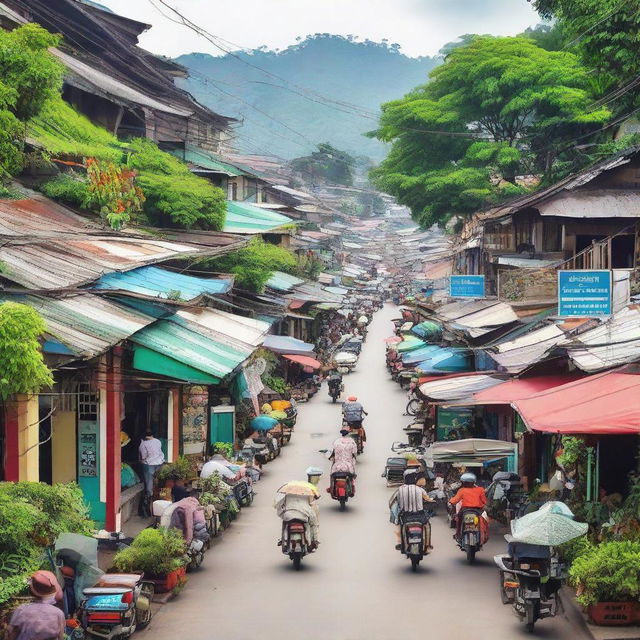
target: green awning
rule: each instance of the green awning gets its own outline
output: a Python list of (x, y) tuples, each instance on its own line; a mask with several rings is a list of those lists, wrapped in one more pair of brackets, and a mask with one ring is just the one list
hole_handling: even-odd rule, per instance
[[(138, 355), (134, 355), (134, 368), (195, 382), (194, 377), (198, 377), (198, 381), (216, 383), (231, 373), (249, 357), (251, 350), (241, 350), (219, 340), (215, 340), (199, 331), (196, 325), (182, 320), (179, 324), (170, 320), (161, 320), (132, 335), (130, 340), (135, 344)], [(156, 354), (153, 358), (150, 352)], [(138, 351), (138, 347), (144, 348)]]
[(232, 177), (247, 175), (247, 173), (238, 167), (222, 160), (212, 153), (196, 147), (188, 145), (185, 150), (176, 150), (171, 152), (184, 161), (208, 171), (222, 173)]
[(271, 210), (262, 208), (245, 202), (227, 201), (227, 212), (226, 219), (223, 231), (228, 233), (247, 234), (255, 234), (266, 233), (270, 231), (293, 223), (294, 221), (288, 217)]

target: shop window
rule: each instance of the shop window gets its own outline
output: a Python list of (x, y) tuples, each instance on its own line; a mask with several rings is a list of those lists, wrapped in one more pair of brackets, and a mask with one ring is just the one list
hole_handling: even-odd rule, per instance
[(88, 383), (78, 384), (78, 419), (86, 421), (96, 421), (98, 418), (98, 397), (94, 389)]

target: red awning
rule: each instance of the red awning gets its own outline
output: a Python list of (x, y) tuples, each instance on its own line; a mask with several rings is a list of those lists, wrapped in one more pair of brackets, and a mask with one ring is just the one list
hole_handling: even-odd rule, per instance
[(322, 367), (322, 363), (308, 356), (296, 355), (283, 355), (283, 357), (291, 361), (313, 369), (318, 369)]
[(527, 398), (514, 401), (513, 406), (518, 410), (529, 429), (536, 431), (567, 434), (640, 434), (640, 375), (621, 372), (617, 370), (583, 378), (568, 384), (543, 391)]
[(478, 392), (473, 395), (468, 404), (479, 405), (509, 405), (518, 400), (522, 400), (540, 392), (576, 381), (582, 376), (576, 375), (551, 375), (547, 376), (536, 376), (528, 378), (510, 380), (496, 386)]

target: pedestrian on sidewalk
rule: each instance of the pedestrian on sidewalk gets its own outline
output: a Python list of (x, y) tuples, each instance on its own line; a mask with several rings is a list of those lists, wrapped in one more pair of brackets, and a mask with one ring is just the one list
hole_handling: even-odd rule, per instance
[(144, 486), (147, 495), (153, 495), (154, 477), (155, 473), (160, 466), (165, 463), (165, 459), (160, 440), (156, 438), (151, 430), (147, 430), (144, 438), (139, 445), (139, 457), (142, 465)]

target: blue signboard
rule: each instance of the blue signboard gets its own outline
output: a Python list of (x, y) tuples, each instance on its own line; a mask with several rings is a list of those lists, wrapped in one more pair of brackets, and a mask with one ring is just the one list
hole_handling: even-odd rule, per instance
[(450, 278), (450, 297), (473, 298), (485, 298), (485, 275), (452, 275)]
[(558, 275), (558, 315), (567, 317), (591, 317), (611, 314), (612, 282), (611, 271), (605, 270), (590, 271), (586, 270), (559, 270)]

